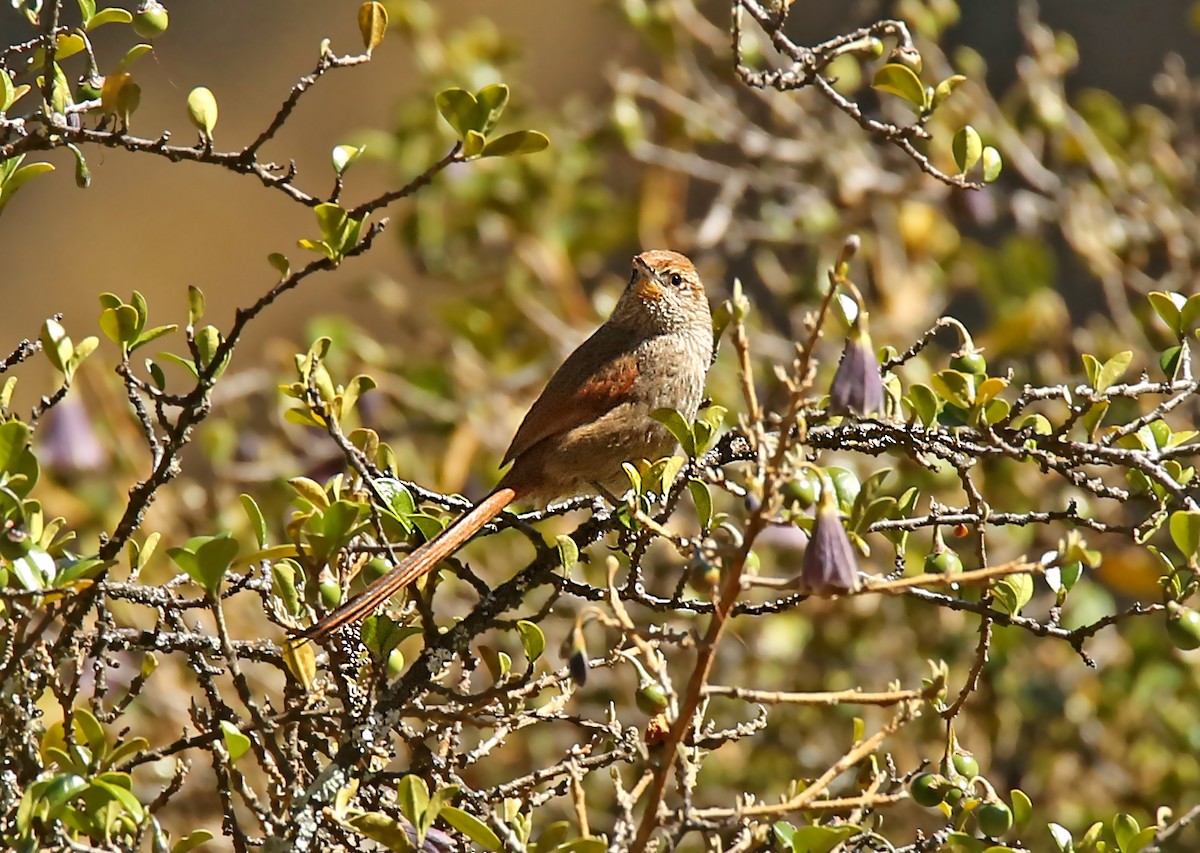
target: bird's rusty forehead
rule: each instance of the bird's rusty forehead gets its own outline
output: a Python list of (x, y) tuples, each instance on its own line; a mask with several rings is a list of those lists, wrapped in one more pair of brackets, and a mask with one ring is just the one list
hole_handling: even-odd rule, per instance
[(692, 263), (686, 256), (670, 250), (649, 250), (637, 256), (638, 260), (655, 271), (664, 272), (694, 273), (695, 271)]

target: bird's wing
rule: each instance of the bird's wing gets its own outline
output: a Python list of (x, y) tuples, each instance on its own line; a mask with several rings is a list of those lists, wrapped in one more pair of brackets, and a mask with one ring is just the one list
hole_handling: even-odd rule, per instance
[(628, 399), (638, 373), (637, 360), (629, 340), (602, 326), (596, 333), (573, 352), (554, 375), (524, 418), (505, 455), (502, 465), (519, 457), (542, 440), (591, 422)]

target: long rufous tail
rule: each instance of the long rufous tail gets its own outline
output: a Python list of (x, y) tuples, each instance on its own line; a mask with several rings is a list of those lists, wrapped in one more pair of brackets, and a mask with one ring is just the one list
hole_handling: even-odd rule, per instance
[(411, 553), (403, 562), (372, 583), (358, 595), (345, 602), (304, 631), (301, 636), (312, 639), (324, 639), (342, 627), (364, 618), (399, 591), (430, 571), (464, 544), (477, 532), (517, 498), (517, 493), (513, 488), (501, 486), (494, 491), (473, 508), (461, 516), (434, 538)]

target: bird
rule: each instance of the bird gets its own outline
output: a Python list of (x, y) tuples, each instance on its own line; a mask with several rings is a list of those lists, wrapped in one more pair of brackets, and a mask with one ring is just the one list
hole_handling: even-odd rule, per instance
[(694, 419), (701, 403), (714, 346), (711, 310), (702, 282), (691, 260), (671, 250), (647, 250), (633, 257), (629, 281), (608, 319), (564, 360), (522, 420), (500, 465), (513, 464), (487, 496), (357, 595), (320, 618), (301, 635), (318, 641), (370, 614), (399, 591), (435, 568), (514, 501), (540, 507), (554, 500), (582, 494), (621, 494), (628, 486), (622, 463), (662, 458), (675, 450), (677, 440), (651, 413), (661, 409), (675, 409), (689, 422)]

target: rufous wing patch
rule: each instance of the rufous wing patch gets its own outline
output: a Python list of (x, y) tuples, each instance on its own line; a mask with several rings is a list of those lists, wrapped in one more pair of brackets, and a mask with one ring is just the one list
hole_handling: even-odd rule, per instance
[(525, 417), (505, 455), (502, 465), (519, 457), (536, 444), (551, 436), (563, 433), (593, 421), (627, 400), (638, 374), (637, 360), (631, 353), (625, 352), (591, 372), (580, 370), (580, 382), (575, 382), (570, 374), (570, 359), (555, 375)]

